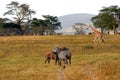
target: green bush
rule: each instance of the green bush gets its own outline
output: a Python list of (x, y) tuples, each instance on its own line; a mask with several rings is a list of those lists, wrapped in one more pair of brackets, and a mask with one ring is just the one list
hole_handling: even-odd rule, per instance
[(85, 49), (93, 49), (93, 46), (89, 45), (85, 45), (84, 48)]

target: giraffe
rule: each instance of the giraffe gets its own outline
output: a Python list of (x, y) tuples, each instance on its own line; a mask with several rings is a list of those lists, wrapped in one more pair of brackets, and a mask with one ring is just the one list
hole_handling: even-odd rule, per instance
[(94, 33), (94, 38), (93, 42), (96, 43), (104, 43), (104, 41), (103, 34), (94, 28), (90, 25), (88, 26)]

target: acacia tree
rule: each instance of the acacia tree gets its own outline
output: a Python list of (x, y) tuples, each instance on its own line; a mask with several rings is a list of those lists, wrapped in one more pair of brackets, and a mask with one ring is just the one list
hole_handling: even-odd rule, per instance
[(20, 35), (21, 33), (19, 29), (20, 25), (18, 25), (14, 23), (12, 23), (10, 19), (6, 18), (0, 18), (0, 35), (4, 36), (2, 35), (6, 36), (4, 35)]
[(75, 34), (85, 34), (87, 29), (86, 25), (83, 23), (76, 23), (71, 27), (75, 30)]
[[(119, 7), (115, 5), (115, 6), (106, 7), (102, 7), (104, 8), (100, 10), (100, 13), (108, 13), (108, 15), (112, 16), (112, 25), (111, 25), (114, 31), (114, 35), (116, 32), (116, 28), (119, 26), (120, 22), (120, 7)], [(114, 19), (113, 20), (113, 18), (114, 18)], [(108, 24), (109, 24), (109, 23), (108, 22)]]
[[(6, 8), (9, 10), (3, 14), (6, 15), (14, 15), (14, 19), (15, 19), (17, 24), (20, 25), (21, 25), (22, 22), (27, 19), (31, 17), (32, 14), (35, 14), (35, 11), (31, 10), (29, 6), (30, 5), (24, 4), (19, 4), (18, 2), (12, 1), (9, 5), (8, 3)], [(20, 28), (21, 30), (21, 27)]]
[(57, 16), (43, 15), (44, 19), (45, 17), (45, 21), (47, 25), (46, 33), (47, 32), (49, 34), (51, 34), (55, 33), (55, 30), (58, 30), (62, 28), (61, 25), (61, 21), (60, 23)]
[(32, 20), (32, 27), (35, 35), (39, 34), (42, 35), (45, 33), (48, 35), (49, 34), (54, 34), (55, 32), (55, 30), (60, 29), (61, 29), (61, 23), (59, 22), (57, 17), (56, 16), (44, 15), (43, 16), (45, 19), (44, 20), (35, 18)]
[(106, 29), (108, 30), (113, 28), (110, 26), (115, 25), (115, 21), (114, 17), (110, 15), (110, 14), (106, 12), (107, 13), (98, 13), (100, 14), (91, 18), (92, 21), (95, 26), (101, 28), (101, 33), (103, 33), (103, 30)]
[(45, 31), (47, 28), (46, 20), (38, 19), (37, 18), (33, 18), (32, 22), (32, 26), (34, 34), (37, 35), (43, 35)]

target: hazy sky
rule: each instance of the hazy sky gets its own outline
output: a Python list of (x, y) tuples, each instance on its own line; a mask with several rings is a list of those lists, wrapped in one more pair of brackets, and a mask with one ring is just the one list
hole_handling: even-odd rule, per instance
[[(94, 14), (98, 14), (100, 9), (102, 9), (102, 7), (107, 7), (113, 5), (118, 5), (120, 8), (120, 0), (0, 0), (0, 17), (3, 17), (3, 13), (7, 11), (6, 7), (5, 9), (6, 5), (7, 4), (8, 4), (12, 1), (18, 1), (20, 4), (23, 3), (30, 5), (30, 8), (36, 11), (37, 14), (33, 16), (36, 17), (41, 18), (41, 15), (47, 15), (60, 16), (68, 14), (81, 13), (87, 13)], [(6, 15), (5, 17), (7, 17)]]

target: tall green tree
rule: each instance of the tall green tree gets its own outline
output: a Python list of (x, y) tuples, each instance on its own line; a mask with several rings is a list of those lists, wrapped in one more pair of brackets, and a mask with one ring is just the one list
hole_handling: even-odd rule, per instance
[(43, 14), (44, 20), (35, 18), (32, 20), (33, 32), (34, 30), (35, 35), (38, 34), (43, 35), (45, 32), (48, 36), (48, 34), (54, 34), (55, 32), (55, 30), (61, 29), (61, 24), (56, 16), (44, 15)]
[(103, 33), (103, 30), (106, 29), (108, 30), (113, 28), (110, 26), (115, 25), (115, 20), (113, 16), (112, 16), (107, 12), (105, 13), (98, 13), (100, 14), (91, 18), (93, 19), (91, 19), (94, 25), (97, 27), (101, 28), (101, 32)]
[(7, 18), (0, 18), (0, 35), (5, 35), (5, 30), (7, 32), (5, 28), (4, 29), (4, 24), (8, 22), (9, 22), (11, 21)]
[(61, 25), (61, 21), (60, 23), (57, 16), (44, 15), (43, 16), (45, 19), (47, 26), (47, 31), (51, 34), (55, 33), (55, 30), (58, 30), (62, 28)]
[(47, 29), (47, 25), (46, 22), (47, 24), (46, 20), (39, 19), (35, 18), (33, 18), (32, 23), (32, 28), (35, 36), (36, 35), (44, 35), (45, 31)]
[(11, 15), (15, 16), (13, 18), (17, 21), (15, 22), (19, 25), (21, 25), (22, 22), (30, 17), (31, 17), (32, 14), (35, 14), (35, 11), (31, 10), (29, 6), (30, 5), (24, 4), (19, 4), (18, 2), (14, 1), (12, 1), (9, 5), (8, 3), (6, 8), (9, 10), (3, 14), (6, 15)]
[[(112, 19), (113, 21), (112, 22), (112, 26), (111, 24), (112, 28), (113, 26), (114, 34), (116, 33), (116, 28), (119, 26), (120, 22), (120, 6), (119, 8), (116, 4), (115, 6), (103, 7), (104, 8), (100, 10), (100, 13), (107, 13), (113, 17)], [(113, 20), (113, 18), (114, 18), (114, 19)]]
[(5, 36), (6, 34), (7, 36), (10, 35), (20, 35), (21, 33), (19, 29), (20, 25), (18, 25), (14, 23), (11, 22), (10, 19), (6, 18), (0, 18), (0, 35), (4, 36), (3, 35)]

